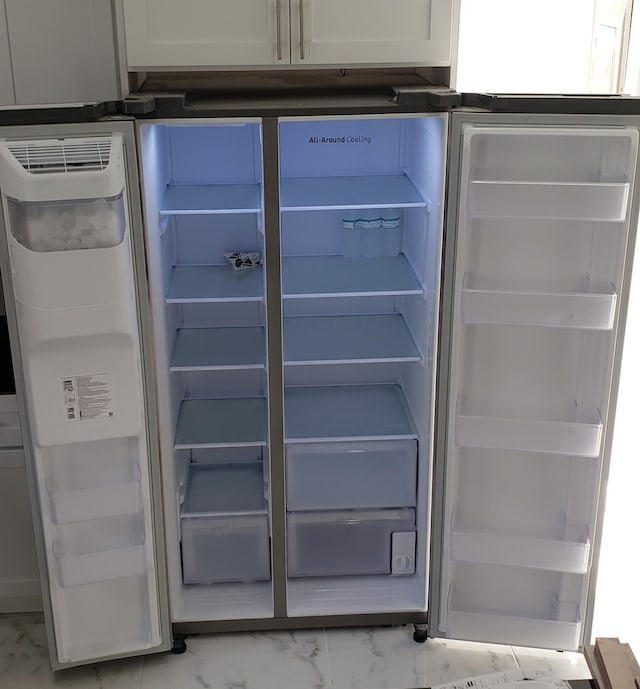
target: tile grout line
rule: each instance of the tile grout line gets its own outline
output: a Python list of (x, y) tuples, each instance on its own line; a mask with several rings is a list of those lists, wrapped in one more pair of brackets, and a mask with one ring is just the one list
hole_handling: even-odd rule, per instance
[(330, 651), (328, 643), (328, 639), (326, 627), (323, 627), (322, 630), (325, 644), (325, 648), (327, 657), (328, 681), (328, 689), (333, 689), (333, 677), (331, 659)]

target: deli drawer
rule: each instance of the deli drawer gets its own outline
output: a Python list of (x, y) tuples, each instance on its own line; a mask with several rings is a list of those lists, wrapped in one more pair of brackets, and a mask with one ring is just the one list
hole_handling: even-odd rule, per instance
[[(411, 507), (401, 509), (359, 510), (287, 513), (287, 524), (288, 576), (294, 577), (336, 576), (353, 575), (392, 574), (392, 562), (401, 563), (401, 567), (393, 566), (393, 574), (411, 574), (414, 570), (415, 545), (415, 511)], [(394, 544), (401, 548), (402, 552), (394, 552)], [(407, 541), (413, 544), (413, 549), (407, 549)]]
[(307, 510), (414, 507), (416, 502), (417, 440), (376, 440), (363, 442), (293, 443), (286, 446), (286, 465), (287, 509), (294, 512)]

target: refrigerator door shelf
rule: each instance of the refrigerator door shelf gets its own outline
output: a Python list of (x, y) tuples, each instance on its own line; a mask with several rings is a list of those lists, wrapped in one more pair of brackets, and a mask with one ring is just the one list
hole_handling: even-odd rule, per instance
[(414, 507), (416, 502), (417, 442), (413, 440), (381, 441), (368, 442), (287, 444), (285, 451), (286, 459), (287, 510), (292, 511), (328, 509), (345, 509), (399, 507)]
[(21, 447), (23, 442), (17, 405), (17, 400), (15, 395), (0, 395), (0, 447)]
[(109, 465), (82, 480), (82, 475), (73, 489), (65, 488), (52, 475), (47, 484), (51, 505), (53, 523), (62, 524), (124, 514), (139, 514), (143, 509), (140, 484), (141, 476), (139, 466), (134, 463), (120, 465)]
[(542, 638), (546, 647), (561, 650), (565, 649), (572, 650), (578, 648), (579, 644), (581, 624), (577, 603), (561, 602), (556, 598), (549, 607), (545, 615), (543, 611), (540, 617), (529, 617), (501, 614), (488, 610), (465, 606), (457, 597), (455, 588), (451, 589), (449, 597), (447, 615), (447, 628), (450, 637), (463, 640), (475, 640), (481, 638), (490, 643), (513, 643), (524, 646), (539, 646)]
[(288, 577), (351, 576), (361, 575), (392, 574), (392, 535), (397, 532), (415, 532), (415, 512), (413, 508), (392, 510), (353, 510), (330, 512), (303, 512), (287, 514)]
[(494, 417), (470, 414), (462, 409), (459, 404), (456, 420), (455, 433), (457, 446), (461, 447), (518, 450), (595, 458), (599, 456), (601, 447), (603, 424), (598, 412), (578, 414), (572, 420), (552, 420)]
[(451, 558), (456, 561), (496, 564), (581, 574), (586, 573), (589, 566), (590, 542), (587, 525), (565, 521), (557, 538), (536, 537), (503, 531), (491, 531), (463, 525), (458, 517), (454, 514), (451, 536)]
[(469, 188), (467, 206), (469, 218), (537, 218), (579, 221), (585, 220), (590, 221), (620, 222), (625, 219), (631, 185), (625, 180), (617, 182), (572, 182), (504, 181), (473, 179), (473, 170)]
[(610, 331), (614, 327), (617, 299), (613, 284), (597, 287), (591, 285), (588, 278), (580, 289), (565, 293), (560, 292), (507, 289), (494, 289), (489, 284), (485, 286), (475, 283), (470, 274), (466, 274), (463, 282), (462, 297), (462, 319), (465, 324), (532, 326), (568, 328)]

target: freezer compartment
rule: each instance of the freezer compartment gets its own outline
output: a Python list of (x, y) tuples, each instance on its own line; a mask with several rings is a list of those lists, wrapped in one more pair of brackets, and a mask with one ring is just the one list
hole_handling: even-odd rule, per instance
[(490, 530), (476, 527), (471, 524), (466, 524), (455, 515), (451, 536), (451, 558), (455, 561), (460, 561), (499, 564), (583, 574), (587, 571), (589, 564), (590, 540), (586, 524), (563, 520), (554, 538), (537, 537), (510, 531), (506, 528), (502, 530)]
[(267, 489), (263, 476), (262, 462), (247, 462), (238, 464), (193, 464), (189, 466), (186, 491), (181, 514), (183, 580), (184, 584), (208, 584), (216, 582), (250, 582), (270, 579), (270, 548), (266, 493)]
[(61, 524), (122, 514), (133, 514), (142, 512), (141, 475), (139, 460), (139, 444), (137, 438), (118, 438), (85, 443), (55, 446), (41, 450), (45, 455), (43, 463), (46, 486), (51, 506), (52, 519), (56, 523)]
[(61, 586), (67, 587), (100, 582), (112, 579), (143, 575), (147, 569), (147, 558), (145, 546), (145, 532), (142, 518), (137, 516), (120, 516), (81, 522), (58, 527), (58, 534), (53, 541), (53, 551), (57, 564), (58, 576)]
[(613, 327), (616, 309), (617, 297), (613, 284), (599, 286), (591, 285), (588, 279), (571, 292), (556, 292), (545, 289), (539, 291), (535, 290), (499, 288), (493, 287), (489, 281), (485, 282), (474, 280), (470, 274), (466, 274), (463, 282), (462, 295), (462, 319), (465, 324), (485, 324), (535, 326), (588, 329), (610, 331)]
[(286, 452), (287, 509), (291, 511), (329, 509), (341, 509), (403, 507), (416, 506), (417, 444), (415, 440), (382, 441), (331, 443), (311, 443), (287, 444)]
[[(415, 533), (415, 510), (410, 508), (392, 510), (383, 510), (287, 513), (288, 577), (301, 577), (391, 574), (394, 561), (394, 534)], [(404, 562), (403, 571), (397, 573), (412, 574), (415, 570), (415, 545), (410, 553), (404, 546), (398, 557), (411, 559)]]

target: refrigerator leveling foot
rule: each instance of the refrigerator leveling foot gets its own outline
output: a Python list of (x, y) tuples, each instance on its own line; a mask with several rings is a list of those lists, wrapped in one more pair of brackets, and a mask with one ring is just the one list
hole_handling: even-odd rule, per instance
[(428, 635), (428, 629), (426, 625), (420, 624), (415, 624), (414, 627), (413, 640), (418, 643), (423, 643), (427, 641)]
[(173, 654), (181, 654), (185, 653), (187, 649), (186, 640), (186, 635), (177, 635), (173, 637), (172, 650)]

